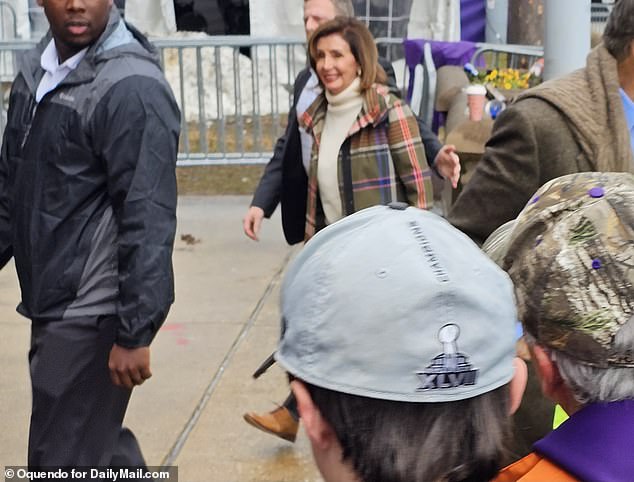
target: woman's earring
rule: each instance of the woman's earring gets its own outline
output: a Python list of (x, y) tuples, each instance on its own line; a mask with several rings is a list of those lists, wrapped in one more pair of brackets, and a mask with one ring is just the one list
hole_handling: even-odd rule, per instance
[(361, 77), (360, 76), (362, 75), (362, 71), (361, 68), (358, 68), (357, 71), (357, 76)]

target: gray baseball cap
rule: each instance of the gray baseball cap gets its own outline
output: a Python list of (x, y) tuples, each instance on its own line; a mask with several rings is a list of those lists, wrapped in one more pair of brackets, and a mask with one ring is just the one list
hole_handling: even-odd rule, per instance
[(281, 299), (282, 333), (275, 359), (290, 373), (313, 385), (345, 393), (388, 400), (414, 402), (445, 402), (475, 397), (504, 385), (512, 378), (517, 319), (512, 284), (508, 276), (467, 237), (435, 214), (398, 203), (388, 206), (377, 206), (360, 211), (327, 227), (312, 238), (289, 267), (283, 282)]

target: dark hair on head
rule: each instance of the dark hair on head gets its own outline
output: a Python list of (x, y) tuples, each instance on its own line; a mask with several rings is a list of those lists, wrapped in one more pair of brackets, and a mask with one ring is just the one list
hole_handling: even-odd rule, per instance
[(337, 17), (332, 20), (321, 25), (312, 35), (309, 41), (309, 51), (311, 67), (316, 70), (317, 52), (317, 44), (320, 39), (331, 35), (338, 34), (347, 42), (354, 57), (361, 70), (361, 92), (365, 91), (375, 83), (387, 84), (387, 77), (383, 69), (378, 62), (378, 53), (374, 39), (371, 33), (364, 23), (352, 17)]
[(618, 61), (622, 61), (630, 54), (631, 44), (634, 39), (634, 0), (618, 0), (609, 16), (603, 35), (603, 42), (606, 48)]
[(443, 403), (416, 403), (391, 401), (351, 395), (322, 388), (304, 382), (315, 404), (334, 430), (343, 450), (343, 460), (349, 462), (363, 482), (481, 482), (493, 479), (502, 465), (507, 454), (506, 446), (510, 436), (511, 419), (508, 414), (509, 392), (507, 385), (473, 398)]

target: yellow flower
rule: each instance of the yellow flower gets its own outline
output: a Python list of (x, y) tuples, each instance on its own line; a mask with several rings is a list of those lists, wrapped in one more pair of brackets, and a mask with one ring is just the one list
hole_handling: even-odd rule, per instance
[(509, 89), (525, 89), (530, 87), (530, 82), (532, 81), (531, 74), (519, 69), (508, 68), (506, 69), (493, 69), (485, 76), (484, 81), (498, 88)]

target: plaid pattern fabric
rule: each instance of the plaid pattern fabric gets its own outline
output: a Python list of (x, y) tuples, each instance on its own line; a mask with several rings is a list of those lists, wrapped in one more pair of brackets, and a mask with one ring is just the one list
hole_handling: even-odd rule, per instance
[[(431, 172), (428, 167), (416, 118), (410, 109), (402, 100), (390, 93), (386, 86), (375, 84), (365, 95), (361, 111), (348, 133), (347, 140), (342, 146), (349, 145), (349, 154), (343, 146), (338, 156), (339, 184), (342, 202), (351, 198), (353, 211), (394, 201), (403, 201), (412, 206), (428, 209), (432, 206), (433, 199), (431, 181)], [(327, 110), (327, 100), (322, 93), (307, 110), (299, 121), (314, 138), (309, 171), (305, 239), (309, 239), (318, 230), (325, 226), (325, 219), (320, 208), (317, 174), (319, 147)], [(351, 186), (344, 182), (345, 178), (351, 179)], [(350, 162), (343, 162), (347, 155)], [(342, 212), (346, 213), (346, 209), (342, 205)]]

